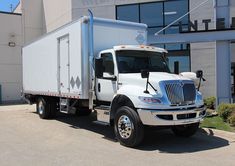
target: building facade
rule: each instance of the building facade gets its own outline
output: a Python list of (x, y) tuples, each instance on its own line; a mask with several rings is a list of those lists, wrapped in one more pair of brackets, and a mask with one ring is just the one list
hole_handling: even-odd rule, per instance
[[(180, 72), (193, 71), (200, 69), (204, 71), (204, 76), (207, 81), (203, 83), (201, 91), (205, 97), (216, 95), (216, 63), (215, 58), (216, 46), (215, 42), (194, 43), (160, 44), (156, 44), (157, 37), (153, 34), (158, 32), (171, 23), (189, 11), (194, 10), (189, 14), (178, 21), (168, 28), (160, 32), (160, 34), (178, 34), (181, 30), (185, 31), (190, 30), (194, 31), (193, 26), (190, 22), (195, 23), (195, 19), (197, 22), (197, 30), (205, 30), (205, 20), (207, 20), (208, 29), (215, 29), (215, 7), (214, 0), (133, 0), (76, 0), (60, 1), (59, 3), (55, 0), (21, 0), (20, 6), (16, 9), (22, 13), (23, 42), (27, 43), (46, 33), (50, 32), (67, 23), (80, 18), (80, 17), (88, 14), (87, 10), (90, 9), (93, 13), (95, 17), (99, 17), (112, 19), (125, 20), (135, 22), (146, 23), (148, 26), (148, 35), (149, 39), (148, 44), (165, 48), (169, 51), (168, 58), (168, 62), (172, 71), (174, 67), (174, 62), (179, 62), (179, 68)], [(235, 65), (235, 46), (233, 42), (231, 42), (231, 64), (232, 72)], [(235, 0), (224, 0), (229, 2), (230, 16), (235, 18)], [(231, 75), (231, 93), (233, 93), (234, 79), (233, 75)], [(179, 28), (179, 24), (181, 24), (181, 29)], [(189, 23), (190, 25), (190, 29), (188, 29)], [(199, 6), (196, 10), (193, 9)]]
[(18, 102), (20, 98), (20, 94), (22, 87), (22, 66), (21, 57), (22, 37), (22, 33), (21, 14), (15, 14), (4, 12), (0, 12), (1, 29), (0, 30), (0, 103)]

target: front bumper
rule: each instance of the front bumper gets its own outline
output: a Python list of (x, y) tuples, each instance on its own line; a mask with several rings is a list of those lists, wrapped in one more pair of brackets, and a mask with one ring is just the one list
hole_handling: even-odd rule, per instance
[(153, 110), (141, 109), (137, 109), (139, 116), (141, 120), (144, 125), (155, 126), (165, 126), (182, 125), (196, 123), (200, 122), (205, 117), (206, 113), (206, 107), (202, 106), (204, 107), (190, 109), (184, 110), (175, 110), (177, 109), (171, 110)]

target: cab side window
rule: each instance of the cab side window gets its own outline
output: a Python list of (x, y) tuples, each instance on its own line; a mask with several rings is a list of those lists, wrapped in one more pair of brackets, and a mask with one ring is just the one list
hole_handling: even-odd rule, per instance
[(113, 57), (111, 53), (104, 53), (100, 55), (102, 56), (101, 57), (103, 60), (104, 73), (107, 73), (111, 75), (114, 75), (114, 68)]

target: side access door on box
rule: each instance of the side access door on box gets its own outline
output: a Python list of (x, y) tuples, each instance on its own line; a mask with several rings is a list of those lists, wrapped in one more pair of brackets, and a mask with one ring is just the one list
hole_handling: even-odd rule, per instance
[(60, 94), (68, 94), (70, 91), (70, 64), (69, 41), (69, 35), (66, 35), (59, 38), (58, 39), (58, 90)]

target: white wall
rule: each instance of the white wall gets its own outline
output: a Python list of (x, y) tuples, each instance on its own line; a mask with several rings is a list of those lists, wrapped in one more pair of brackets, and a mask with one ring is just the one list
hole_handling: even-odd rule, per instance
[(198, 70), (203, 70), (205, 79), (206, 79), (206, 82), (203, 82), (201, 88), (201, 92), (202, 92), (204, 97), (215, 96), (216, 92), (216, 87), (215, 83), (216, 79), (215, 74), (215, 43), (213, 42), (209, 42), (211, 43), (197, 43), (191, 44), (191, 68), (193, 72), (197, 71)]
[[(1, 24), (0, 35), (0, 83), (2, 87), (2, 98), (3, 102), (9, 102), (18, 101), (21, 99), (20, 94), (20, 92), (22, 88), (22, 69), (21, 56), (22, 36), (21, 19), (21, 15), (5, 14), (0, 13), (0, 20)], [(9, 42), (13, 42), (17, 43), (15, 47), (9, 47), (8, 44)]]
[(58, 2), (58, 0), (43, 0), (43, 6), (45, 22), (46, 27), (45, 32), (49, 32), (71, 21), (72, 19), (72, 13), (71, 0), (63, 0)]
[(45, 22), (43, 9), (43, 5), (42, 0), (21, 0), (22, 10), (22, 19), (23, 33), (24, 38), (23, 39), (24, 43), (28, 43), (34, 40), (40, 36), (44, 33), (45, 26)]
[(22, 11), (21, 6), (22, 8), (21, 2), (19, 2), (18, 6), (15, 8), (14, 13), (22, 13)]
[[(206, 43), (194, 43), (190, 44), (191, 50), (191, 71), (195, 71), (200, 69), (204, 71), (204, 76), (206, 80), (207, 81), (202, 83), (201, 92), (203, 93), (204, 97), (215, 96), (216, 92), (216, 87), (215, 80), (216, 82), (215, 69), (215, 42), (210, 42)], [(214, 12), (213, 1), (208, 1), (208, 2), (190, 14), (190, 19), (191, 21), (198, 20), (199, 31), (200, 30), (204, 30), (205, 28), (203, 23), (202, 22), (203, 19), (211, 19), (212, 21), (209, 25), (209, 29), (214, 29), (214, 17)], [(201, 3), (205, 1), (203, 0), (190, 0), (190, 9), (192, 9), (199, 5)]]

